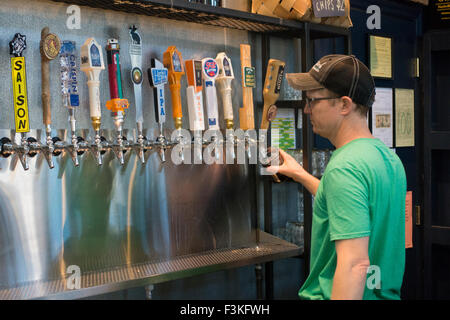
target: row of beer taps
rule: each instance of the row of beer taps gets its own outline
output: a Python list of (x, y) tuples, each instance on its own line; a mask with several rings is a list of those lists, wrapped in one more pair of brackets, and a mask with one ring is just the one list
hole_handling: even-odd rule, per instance
[(64, 141), (56, 136), (51, 138), (51, 140), (46, 139), (45, 143), (40, 142), (34, 137), (29, 137), (23, 136), (19, 144), (7, 137), (0, 138), (1, 156), (5, 158), (15, 155), (20, 161), (25, 170), (29, 170), (28, 158), (33, 158), (37, 155), (42, 154), (45, 158), (50, 168), (54, 168), (54, 158), (66, 153), (70, 156), (73, 162), (74, 166), (80, 166), (79, 157), (86, 153), (91, 153), (95, 159), (98, 165), (102, 165), (104, 155), (110, 150), (112, 150), (122, 165), (124, 162), (124, 156), (129, 150), (134, 150), (142, 163), (145, 163), (145, 153), (149, 150), (157, 150), (161, 158), (162, 163), (166, 161), (165, 152), (179, 143), (171, 141), (163, 136), (159, 137), (153, 142), (145, 138), (139, 139), (135, 142), (130, 142), (123, 136), (115, 141), (109, 142), (104, 136), (96, 136), (90, 142), (73, 133), (69, 142)]
[[(26, 47), (26, 37), (18, 32), (10, 43), (11, 63), (14, 96), (15, 132), (21, 135), (20, 143), (6, 137), (0, 138), (0, 154), (4, 157), (17, 156), (25, 170), (29, 168), (28, 159), (42, 152), (50, 168), (54, 167), (54, 157), (65, 153), (69, 154), (75, 166), (79, 166), (79, 156), (90, 152), (94, 157), (98, 165), (102, 165), (104, 154), (111, 149), (122, 166), (124, 162), (124, 154), (129, 150), (134, 150), (142, 163), (145, 163), (145, 152), (152, 149), (157, 150), (162, 162), (166, 161), (165, 152), (179, 144), (179, 156), (184, 163), (184, 147), (193, 145), (198, 157), (202, 158), (202, 147), (212, 143), (219, 148), (226, 144), (234, 160), (234, 146), (240, 142), (233, 132), (233, 114), (231, 94), (231, 83), (234, 77), (231, 61), (225, 53), (219, 53), (216, 58), (193, 59), (183, 62), (181, 53), (172, 45), (163, 53), (163, 64), (155, 58), (151, 58), (148, 79), (153, 91), (153, 102), (159, 133), (154, 141), (148, 140), (143, 134), (142, 82), (144, 77), (142, 69), (142, 40), (135, 26), (131, 26), (130, 33), (131, 80), (133, 81), (137, 127), (136, 142), (129, 142), (123, 134), (125, 111), (129, 106), (128, 100), (124, 98), (119, 54), (120, 47), (117, 39), (108, 39), (106, 48), (110, 95), (110, 100), (106, 102), (106, 107), (111, 113), (117, 137), (112, 142), (100, 135), (101, 119), (100, 84), (99, 78), (101, 71), (105, 69), (102, 48), (94, 38), (87, 39), (81, 48), (81, 62), (80, 69), (86, 74), (89, 93), (90, 118), (95, 135), (89, 142), (76, 134), (76, 111), (79, 107), (76, 43), (69, 41), (61, 41), (56, 34), (50, 33), (48, 27), (42, 28), (40, 45), (41, 61), (43, 122), (46, 134), (45, 143), (41, 143), (38, 139), (30, 136), (26, 83), (25, 60), (22, 54)], [(70, 142), (63, 141), (58, 137), (52, 137), (51, 131), (50, 78), (49, 63), (59, 56), (61, 68), (61, 87), (64, 106), (69, 110)], [(256, 84), (254, 70), (251, 66), (249, 45), (241, 45), (241, 65), (244, 107), (239, 109), (241, 130), (254, 129), (253, 101), (252, 90)], [(268, 66), (264, 91), (264, 108), (261, 128), (267, 130), (270, 122), (276, 114), (275, 102), (278, 97), (284, 70), (284, 62), (271, 58)], [(189, 128), (195, 137), (187, 142), (182, 132), (181, 77), (186, 74), (187, 80), (187, 97), (189, 116)], [(166, 138), (163, 133), (166, 114), (164, 87), (168, 82), (171, 93), (172, 107), (175, 129), (171, 139)], [(223, 110), (226, 126), (226, 140), (222, 139), (220, 131), (216, 88), (222, 94)], [(205, 121), (214, 133), (210, 141), (205, 141), (202, 134), (205, 130)], [(207, 117), (204, 117), (202, 89), (204, 88)], [(244, 138), (247, 146), (256, 141), (247, 134)], [(248, 155), (251, 158), (251, 148), (247, 147)]]

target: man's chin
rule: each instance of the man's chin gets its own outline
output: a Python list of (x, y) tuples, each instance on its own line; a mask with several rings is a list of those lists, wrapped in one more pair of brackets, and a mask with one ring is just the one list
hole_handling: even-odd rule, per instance
[(318, 129), (316, 129), (313, 125), (312, 128), (313, 133), (318, 135), (322, 137), (324, 137)]
[(328, 137), (323, 134), (323, 132), (320, 132), (313, 127), (312, 129), (313, 133), (318, 135), (323, 138), (328, 139), (329, 139)]

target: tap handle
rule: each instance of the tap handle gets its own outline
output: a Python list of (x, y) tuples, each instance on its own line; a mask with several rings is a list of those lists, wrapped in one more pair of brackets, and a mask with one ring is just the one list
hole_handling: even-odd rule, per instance
[(277, 100), (279, 96), (282, 82), (284, 74), (285, 62), (278, 60), (274, 59), (270, 59), (268, 63), (265, 81), (263, 90), (264, 106), (263, 110), (261, 124), (259, 128), (269, 130), (270, 122), (274, 117), (274, 110), (276, 112), (276, 108), (274, 109), (273, 106)]
[(234, 122), (233, 119), (232, 94), (232, 82), (234, 78), (234, 74), (230, 58), (223, 51), (217, 55), (216, 59), (219, 69), (219, 74), (216, 81), (218, 89), (222, 97), (224, 117), (226, 124), (226, 129), (233, 129)]
[(176, 129), (180, 129), (182, 125), (182, 109), (180, 92), (181, 84), (181, 77), (185, 74), (184, 67), (183, 59), (180, 50), (179, 52), (175, 46), (169, 46), (167, 50), (163, 53), (163, 63), (165, 67), (168, 71), (168, 77), (169, 87), (171, 91), (172, 103), (172, 111)]
[(153, 99), (155, 114), (155, 118), (157, 123), (161, 125), (165, 122), (165, 114), (166, 116), (165, 103), (164, 86), (168, 81), (168, 71), (160, 61), (152, 57), (151, 62), (151, 68), (148, 69), (148, 76), (150, 85), (153, 89)]
[(54, 34), (49, 32), (49, 27), (42, 28), (41, 34), (40, 49), (41, 53), (42, 73), (41, 71), (42, 81), (42, 94), (43, 116), (43, 121), (44, 125), (48, 127), (51, 123), (51, 116), (50, 93), (50, 79), (49, 62), (57, 57), (60, 51), (61, 47), (61, 43), (58, 37)]
[(16, 32), (15, 38), (10, 43), (10, 54), (15, 56), (11, 58), (11, 65), (13, 88), (14, 107), (15, 117), (15, 124), (16, 132), (26, 133), (30, 131), (29, 124), (29, 120), (27, 96), (27, 88), (25, 60), (21, 53), (26, 49), (26, 36)]
[(240, 44), (241, 66), (242, 83), (243, 101), (243, 106), (239, 110), (240, 128), (244, 130), (254, 129), (255, 127), (254, 113), (253, 94), (253, 89), (255, 86), (255, 68), (251, 66), (251, 49), (250, 45), (244, 44)]

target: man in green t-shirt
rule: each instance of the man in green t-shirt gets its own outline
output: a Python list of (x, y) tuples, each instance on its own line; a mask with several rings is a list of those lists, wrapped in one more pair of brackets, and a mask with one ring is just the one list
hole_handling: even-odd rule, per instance
[(306, 103), (304, 112), (310, 115), (313, 132), (327, 138), (336, 147), (321, 180), (310, 175), (288, 154), (280, 150), (283, 163), (280, 167), (269, 167), (269, 171), (278, 172), (292, 178), (306, 187), (314, 197), (311, 245), (310, 273), (299, 292), (301, 299), (399, 299), (405, 264), (405, 213), (406, 179), (403, 166), (397, 155), (371, 134), (367, 124), (367, 114), (375, 99), (375, 84), (368, 68), (354, 56), (340, 55), (328, 55), (319, 60), (308, 73), (287, 74), (287, 80), (293, 88), (306, 91)]

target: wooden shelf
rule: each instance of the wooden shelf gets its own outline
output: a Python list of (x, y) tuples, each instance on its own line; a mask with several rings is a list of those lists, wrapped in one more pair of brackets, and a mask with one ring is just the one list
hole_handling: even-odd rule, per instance
[(275, 34), (282, 37), (300, 37), (305, 28), (305, 24), (309, 24), (310, 28), (311, 39), (344, 36), (350, 34), (348, 29), (326, 25), (310, 23), (294, 20), (290, 20), (266, 16), (242, 11), (196, 3), (192, 3), (185, 0), (155, 0), (157, 1), (142, 0), (51, 0), (55, 2), (61, 2), (110, 10), (122, 11), (129, 13), (146, 15), (169, 19), (222, 27), (249, 31), (263, 33)]

